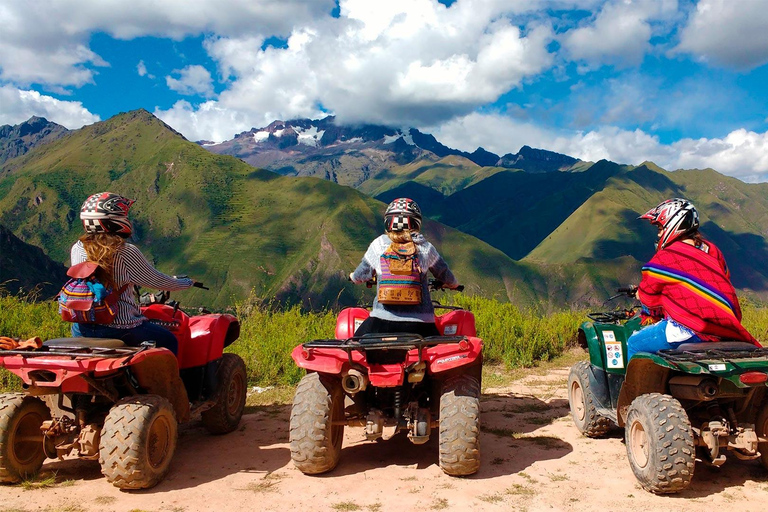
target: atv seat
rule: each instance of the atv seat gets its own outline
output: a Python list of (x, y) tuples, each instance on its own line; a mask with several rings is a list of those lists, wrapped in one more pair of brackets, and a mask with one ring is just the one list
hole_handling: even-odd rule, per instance
[(746, 351), (757, 350), (760, 348), (751, 343), (739, 341), (725, 341), (721, 342), (712, 342), (686, 343), (679, 345), (676, 350), (679, 351), (700, 352), (709, 350), (730, 351)]
[(43, 343), (43, 346), (53, 350), (73, 349), (92, 348), (121, 348), (126, 347), (125, 343), (119, 339), (101, 338), (92, 338), (79, 337), (75, 338), (60, 338), (48, 340)]

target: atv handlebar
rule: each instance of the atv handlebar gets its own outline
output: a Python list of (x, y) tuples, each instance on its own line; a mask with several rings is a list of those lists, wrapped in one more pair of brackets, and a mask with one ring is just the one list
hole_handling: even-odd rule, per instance
[(449, 290), (453, 290), (461, 292), (464, 290), (464, 285), (459, 285), (455, 288), (447, 288), (442, 281), (435, 279), (430, 279), (429, 286), (430, 286), (430, 290), (434, 291)]

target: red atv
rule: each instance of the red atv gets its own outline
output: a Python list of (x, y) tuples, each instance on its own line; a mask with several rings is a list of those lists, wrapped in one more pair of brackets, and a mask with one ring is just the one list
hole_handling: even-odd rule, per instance
[[(318, 474), (332, 470), (339, 460), (345, 426), (363, 426), (367, 440), (386, 439), (403, 430), (415, 445), (429, 441), (432, 428), (439, 427), (439, 464), (446, 474), (457, 476), (474, 474), (479, 468), (479, 406), (483, 342), (476, 335), (474, 314), (461, 308), (436, 304), (436, 308), (449, 311), (436, 317), (437, 328), (443, 335), (424, 338), (415, 334), (397, 333), (354, 336), (354, 332), (369, 315), (369, 311), (361, 307), (347, 308), (338, 314), (335, 339), (316, 340), (297, 346), (291, 355), (298, 366), (307, 370), (296, 390), (290, 418), (290, 447), (292, 460), (298, 469), (307, 474)], [(443, 284), (433, 281), (433, 289), (440, 289)]]
[(128, 347), (121, 340), (94, 338), (65, 338), (48, 340), (36, 351), (0, 350), (0, 365), (22, 378), (25, 393), (0, 394), (0, 482), (15, 482), (37, 473), (45, 459), (69, 455), (88, 460), (98, 460), (108, 481), (122, 489), (139, 489), (152, 487), (161, 481), (167, 472), (176, 447), (178, 422), (186, 422), (196, 413), (201, 412), (203, 425), (213, 434), (233, 432), (241, 420), (246, 396), (246, 368), (240, 356), (221, 352), (239, 337), (240, 325), (234, 316), (226, 314), (206, 314), (190, 317), (174, 302), (166, 304), (169, 294), (161, 291), (152, 305), (144, 305), (147, 294), (142, 295), (142, 312), (149, 320), (173, 331), (178, 339), (178, 356), (149, 342), (139, 347)]

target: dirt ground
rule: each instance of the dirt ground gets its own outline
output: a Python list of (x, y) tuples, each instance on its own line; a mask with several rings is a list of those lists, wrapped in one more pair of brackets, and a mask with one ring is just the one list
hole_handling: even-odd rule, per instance
[(622, 510), (662, 511), (763, 510), (768, 499), (768, 474), (757, 461), (741, 462), (732, 457), (719, 469), (697, 464), (692, 485), (686, 492), (670, 497), (653, 496), (639, 488), (628, 464), (621, 430), (604, 439), (593, 440), (580, 436), (569, 417), (566, 386), (568, 367), (548, 370), (545, 375), (529, 374), (505, 387), (487, 389), (482, 401), (482, 468), (470, 478), (448, 478), (437, 466), (437, 444), (434, 438), (424, 446), (413, 446), (403, 435), (384, 442), (366, 442), (360, 428), (347, 428), (340, 465), (326, 476), (305, 476), (292, 466), (287, 441), (289, 406), (266, 406), (250, 408), (239, 430), (226, 436), (209, 436), (197, 423), (181, 428), (177, 453), (167, 479), (152, 490), (122, 493), (104, 480), (96, 463), (75, 460), (47, 461), (42, 470), (58, 482), (48, 488), (27, 490), (24, 486), (0, 486), (0, 510), (77, 512), (86, 510), (127, 511), (259, 511), (324, 510), (349, 511), (463, 510), (483, 511)]

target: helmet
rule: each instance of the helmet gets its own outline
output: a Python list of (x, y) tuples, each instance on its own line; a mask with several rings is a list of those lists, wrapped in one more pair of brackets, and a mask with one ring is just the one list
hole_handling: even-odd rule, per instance
[(662, 202), (657, 206), (638, 218), (641, 219), (646, 219), (659, 228), (656, 246), (657, 250), (661, 250), (672, 242), (697, 231), (699, 227), (699, 218), (697, 210), (692, 203), (685, 199), (679, 198), (674, 198)]
[(81, 208), (80, 216), (86, 233), (91, 234), (105, 233), (116, 234), (126, 238), (132, 234), (132, 224), (128, 217), (128, 212), (131, 206), (135, 201), (110, 192), (103, 192), (92, 195), (86, 199)]
[(415, 231), (420, 230), (422, 219), (421, 211), (417, 203), (411, 199), (407, 198), (398, 198), (391, 202), (388, 206), (385, 212), (385, 227), (387, 231), (401, 231), (407, 229)]

